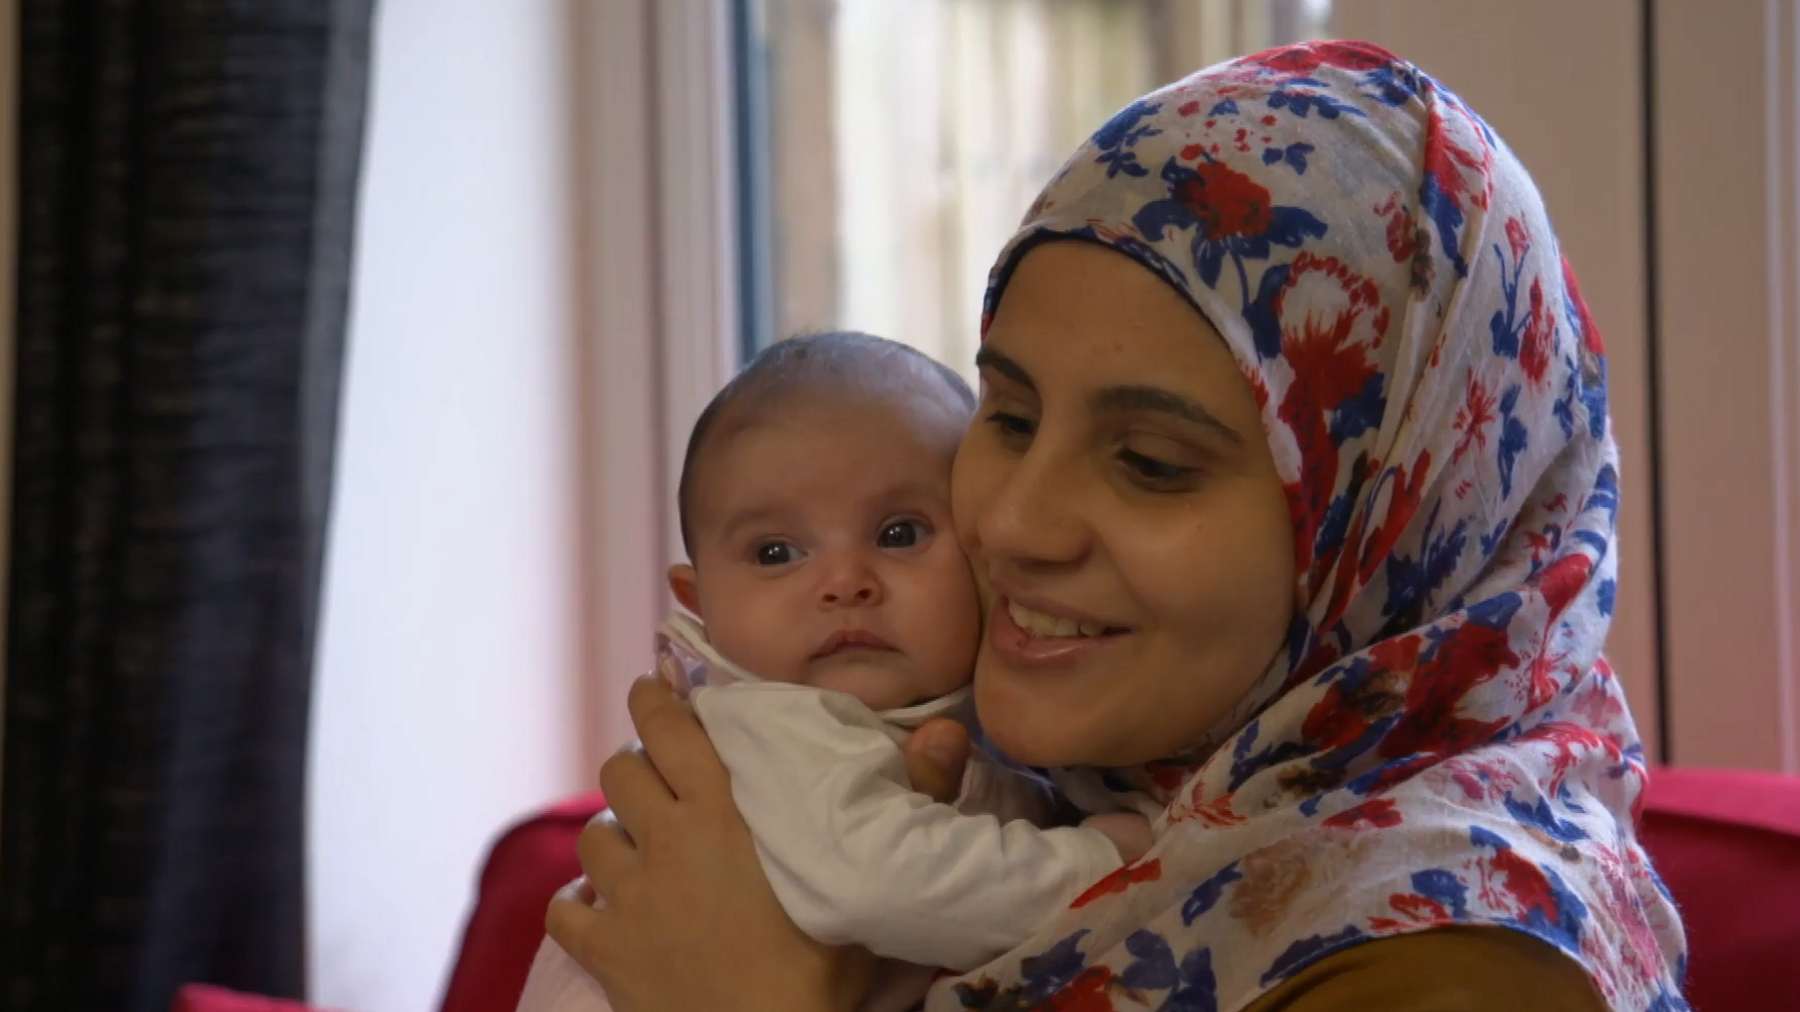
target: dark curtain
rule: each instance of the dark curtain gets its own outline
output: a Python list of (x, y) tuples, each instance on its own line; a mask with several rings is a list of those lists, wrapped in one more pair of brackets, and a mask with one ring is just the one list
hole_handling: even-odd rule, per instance
[(164, 1012), (177, 985), (201, 980), (282, 997), (303, 989), (303, 793), (311, 672), (332, 464), (374, 0), (21, 0), (17, 353), (0, 838), (0, 1007), (9, 1012)]

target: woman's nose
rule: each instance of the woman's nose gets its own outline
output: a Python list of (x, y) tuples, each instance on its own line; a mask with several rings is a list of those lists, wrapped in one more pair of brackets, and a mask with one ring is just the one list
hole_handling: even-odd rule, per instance
[(1076, 501), (1081, 491), (1075, 464), (1058, 461), (1035, 447), (999, 477), (992, 497), (977, 517), (977, 530), (985, 556), (994, 561), (1019, 565), (1068, 563), (1078, 561), (1089, 548), (1090, 538), (1087, 525), (1081, 520)]
[(873, 606), (881, 603), (884, 595), (881, 581), (873, 566), (858, 554), (846, 553), (825, 560), (824, 573), (819, 586), (819, 605), (824, 608)]

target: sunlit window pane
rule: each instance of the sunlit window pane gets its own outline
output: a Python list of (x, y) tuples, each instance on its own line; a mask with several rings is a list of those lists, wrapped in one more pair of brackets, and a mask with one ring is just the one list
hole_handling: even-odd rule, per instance
[(1160, 84), (1228, 56), (1325, 33), (1330, 0), (762, 0), (752, 34), (767, 99), (766, 133), (752, 149), (768, 159), (768, 214), (747, 216), (766, 231), (746, 247), (772, 261), (764, 291), (751, 293), (765, 317), (751, 329), (776, 338), (815, 329), (859, 329), (904, 341), (970, 373), (986, 271), (1040, 187), (1083, 139), (1122, 105)]

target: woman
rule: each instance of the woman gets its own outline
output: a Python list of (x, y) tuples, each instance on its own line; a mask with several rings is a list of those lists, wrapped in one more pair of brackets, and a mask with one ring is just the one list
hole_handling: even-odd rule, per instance
[[(1601, 649), (1614, 597), (1615, 450), (1607, 426), (1603, 350), (1528, 176), (1496, 136), (1453, 95), (1412, 66), (1366, 44), (1318, 43), (1273, 51), (1212, 69), (1140, 100), (1098, 131), (1045, 190), (993, 271), (981, 355), (982, 407), (958, 457), (953, 490), (958, 531), (992, 610), (974, 681), (984, 733), (1006, 755), (1052, 770), (1080, 807), (1102, 811), (1128, 787), (1153, 792), (1160, 806), (1151, 853), (1095, 887), (1019, 952), (933, 988), (928, 1009), (1217, 1009), (1470, 1008), (1678, 1009), (1683, 940), (1677, 916), (1629, 828), (1645, 775), (1636, 733)], [(646, 752), (610, 760), (602, 779), (617, 818), (583, 837), (584, 866), (606, 910), (560, 901), (550, 914), (551, 933), (603, 982), (617, 1009), (843, 1009), (853, 1004), (864, 962), (801, 937), (771, 897), (717, 760), (689, 713), (649, 681), (630, 700)], [(1032, 612), (1075, 619), (1096, 636), (1034, 637)], [(926, 746), (957, 745), (940, 727), (919, 740), (917, 780), (930, 777)]]

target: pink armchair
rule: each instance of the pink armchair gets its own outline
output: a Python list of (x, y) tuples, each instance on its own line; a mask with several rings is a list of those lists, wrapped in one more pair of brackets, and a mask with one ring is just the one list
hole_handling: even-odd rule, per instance
[[(1737, 1009), (1800, 1009), (1800, 979), (1792, 968), (1800, 947), (1800, 778), (1750, 773), (1667, 769), (1656, 772), (1644, 811), (1642, 837), (1687, 919), (1691, 951), (1687, 997), (1697, 1012), (1730, 1012)], [(554, 891), (579, 873), (573, 842), (588, 818), (604, 807), (598, 792), (574, 797), (513, 827), (496, 841), (484, 868), (471, 917), (439, 1012), (512, 1012), (542, 933), (543, 912)], [(196, 985), (182, 989), (174, 1012), (322, 1012), (297, 1003), (275, 1001)]]

